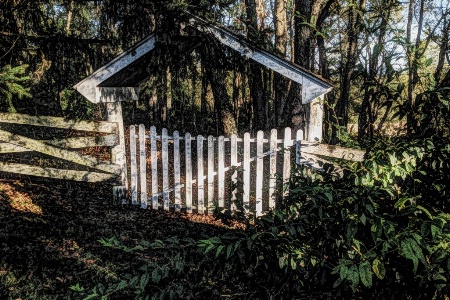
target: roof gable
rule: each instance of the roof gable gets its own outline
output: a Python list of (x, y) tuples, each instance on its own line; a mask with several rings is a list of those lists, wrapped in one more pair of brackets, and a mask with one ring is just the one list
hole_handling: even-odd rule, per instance
[[(150, 35), (127, 51), (117, 57), (74, 86), (74, 88), (89, 100), (94, 103), (134, 100), (138, 100), (139, 84), (150, 75), (146, 67), (150, 60), (151, 55), (156, 43), (154, 35)], [(197, 17), (193, 17), (190, 21), (190, 25), (202, 32), (207, 33), (213, 36), (224, 45), (276, 72), (302, 85), (302, 102), (305, 104), (310, 102), (314, 99), (330, 91), (332, 87), (330, 83), (309, 71), (283, 59), (265, 50), (252, 46), (243, 38), (227, 30), (217, 26), (209, 24)]]

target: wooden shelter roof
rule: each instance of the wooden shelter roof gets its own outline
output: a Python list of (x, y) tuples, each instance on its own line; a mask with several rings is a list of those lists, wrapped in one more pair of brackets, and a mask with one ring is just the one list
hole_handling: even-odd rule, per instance
[[(150, 76), (149, 72), (147, 68), (151, 59), (152, 53), (156, 45), (156, 40), (154, 35), (150, 35), (127, 51), (117, 57), (74, 86), (74, 88), (89, 100), (94, 103), (122, 101), (129, 100), (138, 100), (139, 84), (144, 80)], [(251, 59), (276, 72), (302, 85), (302, 102), (306, 104), (330, 91), (332, 86), (329, 82), (307, 70), (260, 48), (254, 46), (243, 37), (221, 27), (207, 23), (201, 19), (193, 16), (190, 21), (189, 25), (204, 33), (209, 34), (213, 36), (224, 45), (229, 47), (247, 58)]]

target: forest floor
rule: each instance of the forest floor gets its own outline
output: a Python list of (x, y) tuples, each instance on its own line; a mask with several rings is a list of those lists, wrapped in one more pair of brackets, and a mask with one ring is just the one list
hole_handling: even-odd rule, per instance
[(141, 258), (135, 254), (104, 246), (98, 240), (114, 238), (125, 244), (132, 246), (143, 240), (150, 241), (172, 237), (181, 239), (188, 238), (198, 239), (211, 237), (232, 229), (210, 216), (188, 215), (180, 213), (146, 210), (135, 207), (114, 205), (111, 200), (111, 184), (90, 184), (49, 180), (32, 180), (28, 178), (20, 180), (12, 179), (0, 179), (0, 299), (78, 299), (79, 295), (70, 288), (77, 285), (92, 288), (97, 283), (114, 277), (116, 271), (126, 272), (139, 267)]

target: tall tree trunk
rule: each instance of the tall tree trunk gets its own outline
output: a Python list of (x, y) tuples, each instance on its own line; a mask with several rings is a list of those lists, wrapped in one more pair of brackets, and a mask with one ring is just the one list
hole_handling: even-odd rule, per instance
[[(254, 62), (250, 62), (250, 73), (249, 77), (250, 89), (250, 94), (253, 106), (253, 130), (264, 130), (266, 126), (267, 122), (265, 113), (267, 109), (267, 102), (264, 98), (263, 81), (263, 69)], [(245, 0), (246, 6), (247, 20), (247, 37), (252, 41), (258, 44), (262, 42), (261, 39), (258, 28), (257, 9), (255, 0)]]
[(423, 24), (425, 0), (421, 0), (420, 3), (418, 25), (417, 34), (414, 46), (413, 48), (411, 37), (411, 30), (414, 12), (415, 0), (410, 0), (408, 12), (407, 31), (407, 48), (408, 70), (408, 82), (406, 110), (407, 122), (407, 130), (409, 135), (417, 132), (419, 125), (416, 115), (416, 101), (414, 94), (414, 90), (419, 78), (418, 74), (417, 65), (419, 59), (421, 55), (419, 49), (421, 41), (421, 33)]
[[(368, 50), (367, 50), (369, 62), (368, 67), (368, 71), (364, 79), (365, 83), (365, 87), (363, 100), (358, 118), (358, 139), (360, 144), (362, 144), (373, 139), (375, 129), (374, 124), (377, 118), (377, 115), (372, 108), (378, 103), (373, 103), (376, 101), (381, 101), (380, 97), (373, 97), (373, 90), (369, 89), (368, 86), (371, 82), (376, 82), (378, 75), (383, 76), (379, 72), (380, 56), (384, 51), (385, 39), (388, 27), (387, 20), (389, 20), (391, 15), (391, 8), (388, 7), (383, 9), (380, 16), (381, 21), (378, 27), (379, 28), (377, 43), (372, 51), (369, 41), (366, 42)], [(392, 103), (388, 103), (386, 107), (385, 113), (380, 123), (381, 127), (387, 117)], [(379, 48), (376, 51), (375, 47)]]
[(347, 131), (346, 130), (349, 118), (348, 112), (350, 101), (350, 97), (351, 83), (357, 59), (358, 49), (358, 37), (362, 23), (360, 10), (364, 9), (365, 5), (365, 0), (359, 0), (359, 3), (350, 2), (350, 6), (348, 9), (348, 30), (347, 28), (348, 35), (345, 47), (345, 57), (342, 62), (340, 81), (340, 96), (335, 106), (335, 112), (338, 123), (338, 126), (333, 126), (332, 130), (331, 143), (335, 144), (339, 143), (340, 133), (341, 130)]
[[(286, 57), (287, 45), (287, 21), (286, 0), (275, 0), (275, 12), (274, 16), (275, 26), (275, 47), (277, 54), (284, 58)], [(290, 81), (283, 76), (277, 73), (274, 73), (274, 77), (275, 107), (275, 117), (274, 122), (276, 127), (281, 126), (288, 126), (283, 118), (284, 109), (287, 99), (289, 89)]]
[(202, 53), (203, 59), (202, 60), (205, 65), (206, 74), (209, 81), (214, 99), (214, 107), (221, 122), (220, 126), (220, 130), (224, 135), (229, 136), (232, 134), (237, 134), (237, 125), (231, 101), (227, 91), (226, 80), (227, 73), (223, 66), (224, 66), (223, 58), (216, 48), (215, 50), (212, 44), (208, 49), (204, 49), (204, 53)]

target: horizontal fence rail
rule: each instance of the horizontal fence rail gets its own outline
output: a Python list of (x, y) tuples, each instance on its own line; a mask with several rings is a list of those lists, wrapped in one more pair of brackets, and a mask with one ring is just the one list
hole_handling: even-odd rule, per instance
[[(94, 156), (83, 154), (74, 150), (92, 147), (113, 147), (119, 143), (119, 138), (117, 133), (118, 127), (117, 123), (101, 121), (80, 121), (68, 120), (60, 117), (44, 116), (35, 116), (13, 113), (0, 113), (0, 124), (5, 124), (9, 127), (26, 125), (28, 126), (63, 129), (63, 130), (80, 131), (91, 134), (97, 134), (94, 136), (83, 136), (64, 138), (55, 138), (47, 140), (40, 140), (15, 133), (0, 128), (0, 154), (19, 154), (28, 152), (50, 156), (54, 159), (58, 159), (67, 162), (72, 163), (85, 170), (69, 169), (64, 168), (65, 164), (61, 163), (61, 168), (42, 167), (42, 166), (10, 162), (6, 161), (0, 162), (0, 172), (57, 179), (89, 182), (112, 181), (117, 181), (122, 168), (118, 165), (104, 161)], [(24, 130), (25, 135), (28, 131), (33, 132), (29, 130)]]

